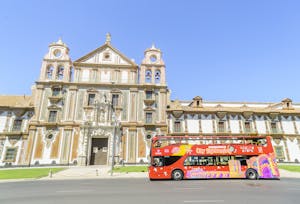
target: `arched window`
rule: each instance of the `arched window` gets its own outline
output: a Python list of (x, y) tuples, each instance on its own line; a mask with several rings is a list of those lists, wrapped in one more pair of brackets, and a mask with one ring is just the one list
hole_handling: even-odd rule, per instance
[(48, 68), (47, 66), (46, 78), (48, 79), (52, 79), (53, 72), (54, 68), (53, 66), (49, 66)]
[(64, 71), (64, 67), (60, 66), (59, 67), (57, 73), (57, 78), (58, 80), (62, 80), (63, 79)]
[(158, 84), (160, 83), (161, 75), (160, 71), (158, 70), (156, 70), (155, 73), (155, 83)]
[(145, 82), (147, 83), (151, 83), (152, 79), (152, 74), (151, 70), (146, 70), (145, 77)]

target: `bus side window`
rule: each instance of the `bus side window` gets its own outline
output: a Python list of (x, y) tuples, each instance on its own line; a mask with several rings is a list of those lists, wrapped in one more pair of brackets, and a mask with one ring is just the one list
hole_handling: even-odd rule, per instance
[(219, 163), (220, 161), (219, 165), (228, 165), (228, 161), (230, 160), (229, 156), (221, 156), (220, 155), (219, 160), (220, 158)]
[(198, 166), (199, 164), (199, 157), (197, 156), (189, 156), (189, 158), (188, 156), (184, 162), (184, 166)]
[(244, 158), (243, 160), (240, 160), (241, 166), (247, 166), (247, 162)]
[(266, 139), (259, 139), (257, 142), (258, 145), (261, 146), (265, 146), (267, 142), (266, 143)]

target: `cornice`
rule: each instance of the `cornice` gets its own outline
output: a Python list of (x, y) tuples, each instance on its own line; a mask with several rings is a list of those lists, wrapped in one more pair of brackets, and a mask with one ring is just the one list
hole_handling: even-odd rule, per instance
[(67, 128), (72, 127), (80, 127), (81, 124), (79, 123), (77, 123), (73, 121), (57, 122), (47, 122), (41, 121), (43, 122), (37, 121), (33, 121), (35, 122), (30, 122), (29, 125), (29, 130), (35, 130), (39, 127), (54, 127), (52, 126), (59, 127)]
[[(139, 122), (122, 122), (121, 126), (125, 128), (131, 127), (135, 127), (144, 128), (146, 125), (147, 127), (147, 124)], [(160, 123), (151, 123), (150, 125), (157, 127), (167, 127), (167, 124), (163, 123), (164, 124)]]
[(0, 135), (1, 136), (13, 137), (14, 136), (26, 136), (30, 133), (27, 132), (17, 131), (14, 131), (10, 132), (1, 132)]
[(129, 59), (118, 50), (115, 48), (109, 43), (105, 43), (105, 44), (96, 49), (92, 51), (80, 58), (74, 61), (76, 62), (73, 63), (81, 63), (81, 61), (83, 61), (87, 59), (97, 53), (102, 51), (106, 48), (109, 48), (115, 52), (120, 56), (122, 57), (124, 61), (125, 61), (132, 66), (137, 66), (136, 64)]
[(162, 68), (160, 67), (165, 67), (165, 65), (163, 64), (154, 64), (148, 63), (150, 64), (146, 63), (142, 63), (141, 66), (141, 67), (144, 66), (148, 68), (151, 67), (157, 67)]
[(73, 64), (75, 69), (79, 69), (83, 67), (88, 68), (123, 68), (132, 69), (136, 71), (138, 68), (138, 66), (119, 64), (104, 64), (96, 63), (98, 64), (92, 63), (88, 63), (74, 62)]
[(48, 62), (57, 62), (55, 63), (67, 62), (72, 64), (72, 62), (69, 58), (69, 60), (63, 59), (43, 59), (43, 61)]
[(33, 106), (0, 106), (0, 110), (5, 111), (11, 111), (13, 112), (15, 110), (21, 110), (19, 109), (26, 111), (34, 111), (35, 106), (31, 105)]
[(95, 87), (93, 88), (102, 87), (122, 88), (136, 88), (140, 91), (142, 91), (152, 89), (165, 89), (168, 87), (165, 85), (153, 85), (137, 84), (123, 83), (125, 84), (117, 83), (113, 83), (109, 82), (105, 83), (101, 82), (102, 83), (86, 82), (73, 82), (53, 81), (35, 81), (36, 84), (39, 89), (43, 89), (46, 87), (44, 86), (49, 87), (54, 85), (69, 86), (70, 90), (72, 86), (73, 91), (82, 87), (86, 88)]
[[(284, 109), (280, 110), (273, 110), (268, 108), (264, 109), (256, 108), (249, 108), (249, 107), (245, 109), (243, 108), (237, 108), (217, 107), (206, 107), (196, 108), (184, 106), (181, 106), (181, 110), (182, 110), (186, 113), (193, 113), (197, 114), (204, 113), (211, 113), (226, 112), (230, 114), (235, 114), (239, 113), (241, 114), (245, 113), (260, 114), (272, 114), (270, 115), (276, 114), (285, 115), (283, 114), (292, 115), (300, 115), (300, 110), (294, 109), (288, 110)], [(177, 111), (179, 107), (172, 107), (172, 104), (171, 104), (169, 109), (165, 110), (168, 112), (170, 112)]]

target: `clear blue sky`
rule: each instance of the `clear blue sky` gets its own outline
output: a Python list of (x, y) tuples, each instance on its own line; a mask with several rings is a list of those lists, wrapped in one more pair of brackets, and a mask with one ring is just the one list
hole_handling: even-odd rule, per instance
[(52, 42), (57, 41), (60, 36), (70, 49), (70, 54), (73, 61), (79, 58), (102, 45), (105, 41), (105, 33), (110, 32), (112, 36), (112, 45), (128, 57), (134, 59), (140, 65), (145, 49), (150, 47), (152, 43), (162, 50), (167, 72), (167, 79), (168, 85), (172, 92), (171, 99), (189, 100), (198, 95), (207, 101), (238, 101), (261, 102), (279, 102), (287, 96), (295, 102), (300, 103), (300, 1), (280, 0), (251, 0), (246, 1), (236, 0), (180, 0), (176, 1), (150, 0), (86, 0), (82, 1), (32, 0), (22, 1), (22, 0), (1, 1), (0, 15), (0, 95), (16, 95), (31, 94), (30, 88), (38, 78), (43, 57), (48, 52), (48, 45)]

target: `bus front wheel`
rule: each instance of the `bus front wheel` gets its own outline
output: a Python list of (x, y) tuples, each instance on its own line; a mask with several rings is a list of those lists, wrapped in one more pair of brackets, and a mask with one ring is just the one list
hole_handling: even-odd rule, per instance
[(258, 179), (258, 175), (256, 171), (257, 170), (252, 169), (248, 169), (246, 172), (246, 178), (252, 180)]
[(178, 180), (176, 181), (181, 180), (183, 179), (183, 172), (180, 170), (174, 170), (172, 173), (172, 179), (174, 180)]

